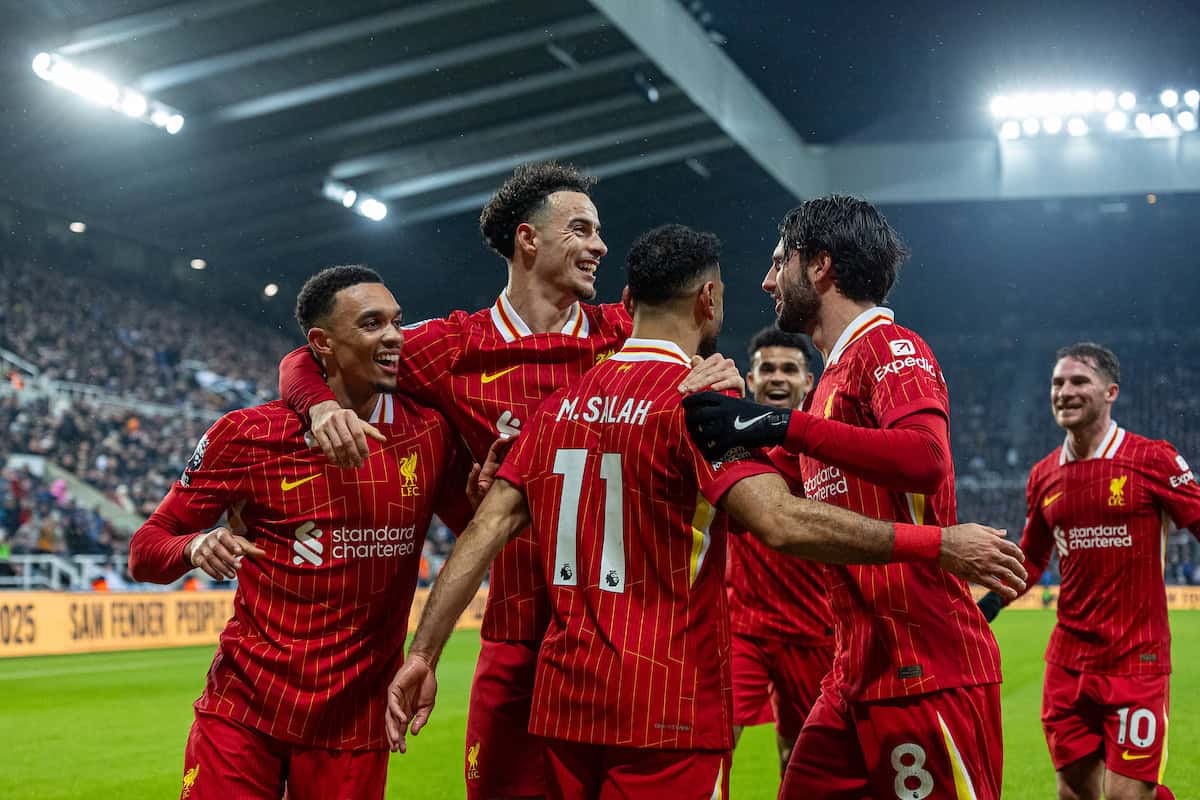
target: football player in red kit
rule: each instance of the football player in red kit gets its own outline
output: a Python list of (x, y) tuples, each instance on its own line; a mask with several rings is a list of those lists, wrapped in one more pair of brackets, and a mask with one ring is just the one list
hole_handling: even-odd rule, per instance
[[(1030, 565), (1030, 586), (1035, 585), (1056, 548), (1062, 577), (1057, 622), (1047, 649), (1042, 721), (1057, 779), (1060, 800), (1150, 800), (1172, 797), (1161, 783), (1166, 767), (1171, 655), (1163, 565), (1165, 541), (1170, 521), (1200, 537), (1200, 491), (1190, 467), (1169, 442), (1148, 439), (1122, 428), (1112, 418), (1112, 408), (1119, 395), (1120, 367), (1116, 354), (1098, 344), (1086, 342), (1059, 349), (1051, 380), (1050, 399), (1055, 422), (1066, 431), (1065, 442), (1032, 468), (1027, 483), (1027, 520), (1021, 544)], [(979, 603), (990, 620), (999, 612), (1004, 599), (989, 593)]]
[[(305, 421), (280, 401), (225, 414), (202, 438), (180, 479), (130, 543), (130, 570), (136, 580), (170, 583), (197, 566), (215, 578), (238, 578), (234, 615), (223, 631), (186, 746), (183, 796), (192, 800), (269, 799), (382, 798), (389, 759), (378, 698), (401, 661), (424, 536), (434, 510), (458, 530), (470, 517), (461, 500), (466, 470), (452, 465), (458, 439), (442, 416), (393, 393), (403, 341), (399, 307), (376, 273), (361, 267), (335, 267), (317, 274), (304, 285), (297, 302), (297, 319), (327, 371), (338, 402), (372, 423), (386, 440), (371, 446), (362, 469), (336, 469), (308, 439)], [(223, 528), (205, 531), (233, 507), (239, 507), (246, 535)]]

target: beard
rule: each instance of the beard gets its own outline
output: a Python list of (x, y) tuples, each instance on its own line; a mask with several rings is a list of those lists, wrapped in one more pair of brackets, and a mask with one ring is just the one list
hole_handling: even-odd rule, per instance
[(706, 359), (717, 352), (717, 346), (719, 333), (715, 333), (710, 336), (706, 337), (700, 341), (697, 347), (697, 354), (702, 358)]
[(782, 330), (789, 333), (811, 333), (810, 327), (815, 323), (820, 306), (820, 298), (811, 282), (802, 271), (797, 283), (787, 283), (780, 286), (782, 303), (782, 307), (778, 315), (776, 324)]

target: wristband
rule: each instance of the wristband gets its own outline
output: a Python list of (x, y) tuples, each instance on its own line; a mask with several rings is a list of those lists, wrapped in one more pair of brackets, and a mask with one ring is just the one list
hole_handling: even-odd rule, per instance
[(941, 527), (936, 526), (896, 523), (894, 527), (894, 543), (891, 558), (892, 562), (936, 561), (940, 556), (942, 533)]

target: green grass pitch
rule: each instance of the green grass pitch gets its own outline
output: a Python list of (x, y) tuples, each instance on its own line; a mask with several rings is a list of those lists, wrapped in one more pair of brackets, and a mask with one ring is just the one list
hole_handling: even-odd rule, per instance
[[(198, 694), (213, 651), (209, 647), (110, 654), (12, 659), (0, 663), (0, 798), (48, 800), (87, 797), (145, 798), (178, 796), (182, 753), (191, 717), (191, 703)], [(1054, 781), (1039, 723), (1043, 652), (1053, 620), (1050, 612), (1012, 611), (1002, 614), (994, 626), (1004, 654), (1005, 800), (1043, 800), (1054, 797)], [(456, 633), (440, 665), (441, 699), (429, 728), (410, 742), (410, 754), (392, 758), (387, 797), (408, 799), (461, 797), (464, 730), (468, 687), (478, 649), (476, 633)], [(1200, 612), (1172, 613), (1175, 673), (1173, 677), (1168, 782), (1179, 798), (1200, 798), (1200, 616)], [(777, 787), (773, 732), (765, 726), (748, 730), (734, 758), (733, 798), (773, 798)]]

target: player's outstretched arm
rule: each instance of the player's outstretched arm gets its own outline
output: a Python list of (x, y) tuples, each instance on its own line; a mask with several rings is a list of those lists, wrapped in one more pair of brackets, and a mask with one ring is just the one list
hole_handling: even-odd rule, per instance
[(433, 708), (437, 684), (433, 676), (440, 655), (456, 622), (478, 590), (488, 567), (504, 545), (531, 521), (524, 493), (508, 481), (497, 479), (488, 492), (471, 523), (463, 533), (438, 575), (404, 663), (389, 686), (385, 719), (389, 743), (393, 752), (406, 752), (405, 736), (410, 726), (415, 736), (425, 724)]
[(721, 506), (770, 548), (819, 562), (847, 564), (854, 563), (872, 564), (907, 561), (934, 562), (947, 571), (1012, 598), (1024, 588), (1025, 572), (1019, 547), (1005, 539), (1002, 532), (972, 523), (942, 529), (932, 526), (914, 526), (870, 519), (847, 510), (792, 495), (779, 475), (760, 474), (739, 481), (726, 493)]
[(309, 418), (312, 434), (329, 462), (341, 468), (361, 466), (369, 454), (367, 436), (386, 443), (386, 438), (375, 427), (364, 421), (354, 412), (342, 407), (327, 384), (320, 365), (308, 347), (304, 346), (294, 350), (282, 359), (279, 365), (279, 384), (280, 396), (292, 409)]

